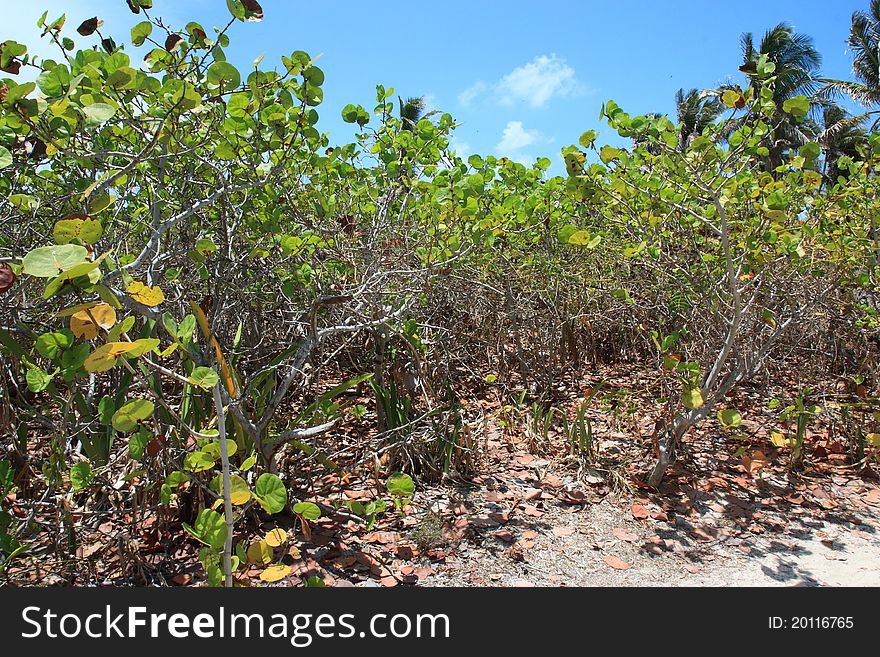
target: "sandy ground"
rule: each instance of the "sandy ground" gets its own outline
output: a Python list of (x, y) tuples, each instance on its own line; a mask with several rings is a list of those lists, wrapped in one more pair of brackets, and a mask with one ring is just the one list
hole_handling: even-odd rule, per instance
[[(580, 504), (571, 504), (571, 490), (584, 487), (574, 476), (563, 474), (554, 481), (561, 486), (548, 486), (546, 476), (531, 476), (529, 469), (490, 481), (488, 486), (504, 492), (487, 500), (454, 497), (437, 492), (437, 507), (455, 515), (449, 555), (432, 565), (436, 573), (421, 584), (425, 586), (880, 586), (880, 507), (860, 503), (862, 499), (877, 500), (876, 486), (859, 480), (842, 482), (840, 487), (817, 485), (814, 498), (800, 496), (790, 505), (746, 491), (725, 489), (707, 492), (689, 491), (691, 504), (670, 509), (661, 498), (649, 499), (611, 493)], [(775, 482), (764, 481), (757, 487), (762, 491)]]

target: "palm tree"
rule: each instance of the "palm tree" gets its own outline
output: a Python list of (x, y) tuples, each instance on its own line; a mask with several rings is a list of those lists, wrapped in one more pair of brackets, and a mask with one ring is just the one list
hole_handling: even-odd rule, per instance
[(853, 13), (851, 28), (848, 44), (854, 55), (853, 72), (861, 86), (861, 93), (863, 102), (873, 105), (880, 104), (880, 49), (880, 4), (880, 0), (871, 0), (869, 12), (857, 11)]
[(855, 158), (859, 157), (859, 147), (867, 143), (868, 139), (868, 133), (862, 125), (865, 119), (865, 115), (851, 116), (840, 106), (832, 105), (823, 110), (823, 129), (817, 140), (824, 152), (824, 167), (823, 171), (827, 183), (831, 185), (835, 184), (842, 172), (837, 166), (838, 159), (843, 156)]
[(749, 78), (757, 93), (766, 82), (757, 75), (757, 66), (760, 56), (766, 55), (768, 61), (775, 64), (773, 96), (777, 109), (773, 122), (777, 125), (773, 135), (773, 142), (769, 148), (768, 166), (772, 169), (781, 164), (785, 151), (802, 145), (816, 138), (815, 124), (808, 122), (798, 125), (782, 110), (783, 103), (790, 98), (800, 95), (808, 96), (814, 108), (823, 107), (830, 103), (817, 95), (820, 87), (818, 72), (822, 58), (816, 49), (810, 36), (797, 33), (786, 23), (780, 23), (765, 33), (757, 47), (752, 33), (744, 33), (740, 40), (744, 63), (740, 68)]
[(725, 107), (718, 97), (710, 91), (700, 91), (696, 89), (692, 89), (685, 93), (683, 89), (679, 89), (675, 96), (679, 129), (679, 148), (683, 150), (698, 136), (702, 134), (705, 128), (716, 121), (724, 111)]
[(399, 103), (399, 113), (403, 130), (413, 131), (416, 125), (420, 119), (424, 118), (426, 107), (426, 103), (424, 97), (409, 97), (405, 102), (402, 98), (398, 97)]
[(820, 91), (827, 96), (842, 92), (868, 108), (880, 105), (880, 0), (871, 0), (868, 12), (858, 11), (853, 13), (850, 33), (847, 43), (853, 54), (853, 73), (857, 81), (823, 80), (827, 85)]

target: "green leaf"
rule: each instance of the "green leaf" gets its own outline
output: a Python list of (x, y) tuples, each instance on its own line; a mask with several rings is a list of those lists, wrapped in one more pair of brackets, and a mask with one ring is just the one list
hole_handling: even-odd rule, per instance
[(219, 376), (216, 371), (208, 367), (196, 367), (188, 378), (188, 380), (191, 384), (204, 390), (211, 390), (219, 381)]
[(794, 119), (798, 122), (804, 121), (810, 109), (810, 103), (807, 97), (802, 95), (799, 95), (784, 101), (782, 108), (785, 113), (791, 114)]
[(606, 145), (601, 148), (600, 153), (600, 158), (603, 163), (607, 164), (616, 159), (620, 157), (620, 155), (624, 152), (620, 149), (615, 148), (608, 145)]
[(402, 473), (392, 473), (386, 482), (386, 488), (391, 495), (397, 497), (404, 497), (411, 498), (415, 491), (415, 485), (413, 480), (408, 474)]
[(70, 479), (72, 486), (75, 491), (80, 491), (90, 486), (94, 477), (90, 463), (86, 461), (81, 461), (74, 465), (70, 471)]
[(86, 119), (86, 127), (96, 127), (110, 120), (116, 114), (116, 107), (105, 103), (94, 103), (94, 104), (83, 107), (82, 111)]
[(208, 546), (216, 550), (223, 549), (227, 536), (228, 532), (225, 520), (222, 515), (210, 509), (204, 509), (199, 514), (193, 526), (183, 523), (184, 529), (198, 540)]
[(579, 139), (579, 144), (584, 148), (589, 149), (592, 145), (597, 137), (598, 137), (598, 133), (594, 130), (589, 130), (581, 135)]
[(30, 391), (35, 393), (40, 392), (49, 387), (54, 375), (47, 372), (41, 368), (33, 366), (28, 368), (25, 377)]
[(182, 485), (190, 481), (190, 476), (182, 471), (174, 471), (168, 475), (162, 485), (160, 493), (162, 504), (167, 505), (171, 502), (172, 496), (176, 495), (177, 489)]
[(88, 256), (87, 248), (79, 245), (68, 244), (66, 245), (38, 247), (26, 254), (22, 260), (22, 272), (35, 277), (51, 278), (81, 263), (85, 262)]
[(10, 491), (14, 483), (15, 473), (13, 466), (8, 460), (0, 460), (0, 491)]
[(197, 451), (188, 454), (185, 456), (183, 465), (184, 469), (193, 472), (200, 472), (209, 470), (213, 468), (216, 460), (208, 452), (202, 451)]
[(578, 230), (570, 235), (568, 238), (568, 243), (574, 245), (583, 246), (589, 249), (593, 249), (600, 243), (602, 239), (600, 235), (593, 236), (588, 231), (582, 230)]
[(742, 416), (736, 409), (726, 409), (718, 412), (717, 415), (719, 422), (726, 428), (736, 428), (740, 426), (742, 421)]
[(799, 153), (805, 160), (808, 165), (813, 164), (818, 158), (821, 153), (821, 149), (818, 143), (814, 142), (809, 142), (799, 147)]
[[(214, 461), (220, 460), (222, 453), (220, 447), (220, 440), (215, 440), (203, 445), (205, 446), (201, 450), (210, 455)], [(227, 455), (230, 457), (237, 453), (238, 449), (237, 441), (227, 438), (226, 442), (227, 446)]]
[(283, 510), (287, 502), (287, 491), (281, 479), (276, 475), (268, 473), (264, 473), (257, 479), (255, 487), (255, 496), (257, 500), (266, 511), (271, 514), (278, 513)]
[(776, 190), (767, 196), (765, 201), (769, 209), (781, 211), (786, 210), (789, 206), (789, 200), (781, 190)]
[(39, 354), (45, 358), (53, 360), (58, 356), (61, 351), (70, 347), (73, 343), (74, 338), (72, 333), (67, 330), (58, 332), (46, 333), (39, 336), (35, 342), (35, 346)]
[[(232, 505), (242, 505), (247, 503), (251, 499), (252, 494), (246, 481), (238, 475), (232, 474), (230, 477), (230, 494)], [(223, 494), (223, 478), (222, 474), (218, 474), (211, 481), (209, 487), (213, 491), (221, 498)]]
[(143, 21), (135, 25), (131, 30), (131, 34), (132, 44), (135, 46), (141, 46), (151, 34), (153, 26), (150, 21)]
[(293, 509), (294, 513), (309, 521), (314, 521), (321, 517), (321, 510), (317, 505), (311, 502), (301, 502), (294, 505)]
[(208, 68), (207, 76), (208, 84), (217, 87), (221, 87), (225, 90), (230, 90), (239, 87), (241, 83), (241, 76), (239, 72), (233, 65), (226, 62), (216, 62)]
[(102, 235), (103, 229), (101, 222), (95, 219), (84, 216), (63, 219), (56, 222), (53, 232), (53, 236), (57, 244), (62, 245), (66, 245), (72, 242), (77, 241), (83, 244), (94, 244), (99, 241)]
[(689, 409), (697, 409), (703, 406), (705, 402), (702, 390), (698, 387), (694, 386), (692, 387), (686, 387), (683, 392), (681, 398), (682, 403)]
[(240, 0), (226, 0), (228, 9), (233, 17), (244, 22), (246, 14), (246, 11)]
[(89, 208), (89, 212), (98, 213), (109, 207), (117, 201), (117, 197), (109, 194), (104, 194), (90, 203)]
[(12, 155), (8, 149), (0, 145), (0, 169), (10, 166), (13, 162)]
[(152, 401), (141, 399), (135, 399), (124, 404), (113, 414), (112, 421), (112, 425), (115, 430), (126, 433), (134, 430), (140, 422), (152, 416), (155, 407)]
[(152, 435), (149, 429), (145, 427), (141, 427), (139, 431), (131, 435), (129, 439), (128, 451), (129, 457), (136, 461), (142, 460), (148, 442), (152, 439)]

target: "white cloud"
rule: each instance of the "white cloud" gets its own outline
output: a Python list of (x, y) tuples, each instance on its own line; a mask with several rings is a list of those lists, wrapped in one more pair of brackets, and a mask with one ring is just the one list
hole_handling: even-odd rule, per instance
[(544, 107), (553, 97), (565, 97), (584, 93), (584, 87), (577, 79), (575, 71), (565, 60), (554, 54), (537, 56), (532, 61), (509, 72), (498, 81), (491, 84), (481, 81), (464, 90), (459, 96), (459, 101), (463, 107), (468, 107), (482, 97), (489, 97), (493, 100), (504, 105), (512, 105), (518, 103), (524, 103), (534, 108)]
[(525, 129), (521, 121), (509, 121), (506, 125), (503, 132), (501, 141), (495, 147), (496, 154), (500, 156), (504, 156), (517, 161), (526, 161), (530, 158), (521, 151), (532, 145), (548, 141), (539, 130), (533, 130)]
[(476, 83), (462, 92), (461, 93), (458, 98), (460, 104), (465, 107), (468, 107), (488, 89), (488, 85), (484, 82), (481, 81)]
[(458, 156), (462, 158), (467, 158), (473, 151), (469, 143), (461, 140), (454, 136), (450, 137), (450, 148), (455, 151)]

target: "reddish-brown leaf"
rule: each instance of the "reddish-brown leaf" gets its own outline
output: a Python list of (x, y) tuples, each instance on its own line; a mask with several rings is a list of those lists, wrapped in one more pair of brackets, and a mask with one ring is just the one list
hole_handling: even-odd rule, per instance
[(649, 517), (650, 513), (648, 509), (644, 506), (640, 504), (634, 504), (631, 508), (631, 512), (634, 518), (639, 519), (645, 519)]
[(179, 46), (184, 40), (180, 35), (176, 34), (170, 34), (166, 39), (164, 46), (167, 52), (171, 52)]
[(101, 22), (97, 17), (93, 17), (82, 22), (77, 29), (78, 33), (83, 36), (89, 36), (95, 32), (96, 32)]
[(258, 20), (262, 20), (264, 16), (262, 7), (257, 0), (241, 0), (242, 4), (245, 8), (252, 16), (254, 18)]
[(624, 528), (617, 528), (612, 531), (613, 535), (619, 539), (632, 543), (638, 540), (638, 536)]
[(11, 74), (16, 75), (20, 72), (21, 64), (21, 60), (15, 59), (10, 60), (5, 67), (0, 67), (0, 70)]
[(11, 267), (6, 263), (0, 263), (0, 294), (4, 293), (12, 287), (16, 281), (16, 277)]
[(617, 570), (627, 570), (631, 567), (628, 563), (617, 557), (612, 555), (608, 555), (604, 558), (607, 565)]

